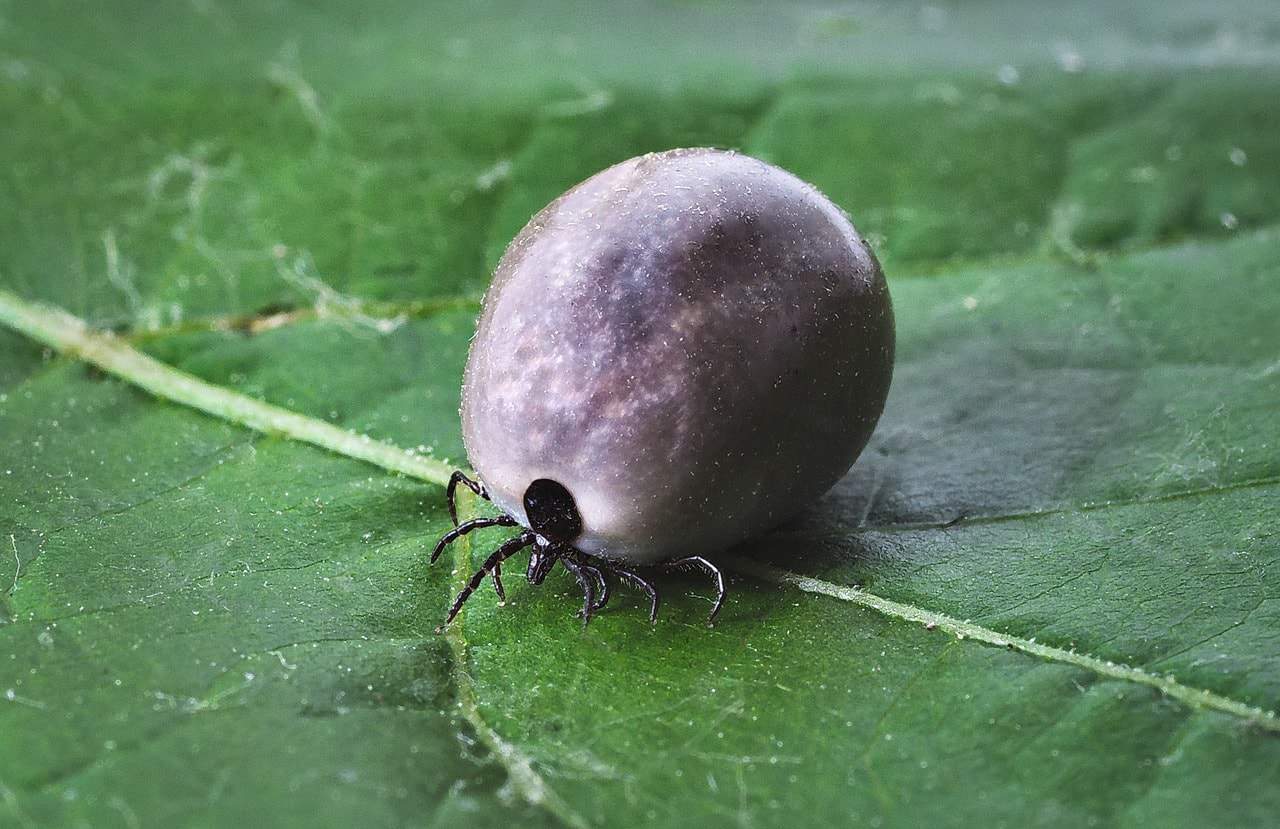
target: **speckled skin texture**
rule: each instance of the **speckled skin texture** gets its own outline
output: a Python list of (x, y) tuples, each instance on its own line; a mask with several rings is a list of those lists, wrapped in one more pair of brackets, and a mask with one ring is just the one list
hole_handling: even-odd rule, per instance
[(776, 167), (740, 154), (692, 148), (642, 156), (611, 167), (570, 190), (538, 213), (508, 247), (487, 294), (466, 368), (461, 413), (468, 456), (498, 507), (527, 527), (521, 497), (531, 481), (543, 477), (561, 482), (575, 497), (585, 529), (574, 545), (591, 555), (642, 564), (688, 554), (715, 553), (779, 523), (825, 492), (847, 471), (865, 445), (882, 411), (893, 371), (894, 327), (890, 299), (879, 264), (842, 212), (812, 187)]

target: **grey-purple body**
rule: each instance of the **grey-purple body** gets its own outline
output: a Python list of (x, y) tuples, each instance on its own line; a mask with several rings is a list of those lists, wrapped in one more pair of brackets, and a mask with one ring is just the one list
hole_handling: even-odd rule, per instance
[(716, 150), (691, 148), (637, 157), (605, 170), (565, 193), (537, 214), (508, 247), (487, 294), (466, 367), (461, 412), (467, 454), (495, 504), (527, 528), (522, 498), (530, 482), (543, 477), (561, 483), (574, 497), (584, 525), (574, 547), (605, 559), (642, 564), (725, 549), (786, 519), (832, 486), (857, 459), (882, 412), (892, 373), (894, 329), (889, 293), (876, 258), (842, 212), (810, 185), (758, 159)]

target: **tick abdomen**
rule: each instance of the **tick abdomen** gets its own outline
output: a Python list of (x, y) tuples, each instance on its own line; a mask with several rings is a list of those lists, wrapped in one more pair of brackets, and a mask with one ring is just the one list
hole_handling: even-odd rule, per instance
[(846, 218), (818, 192), (789, 174), (755, 159), (714, 150), (682, 150), (636, 158), (610, 168), (569, 191), (538, 214), (511, 244), (490, 288), (467, 365), (462, 412), (467, 453), (496, 504), (527, 527), (521, 497), (534, 479), (556, 480), (574, 495), (584, 524), (575, 546), (587, 553), (615, 560), (645, 562), (726, 548), (783, 520), (830, 487), (846, 471), (867, 441), (883, 406), (892, 367), (893, 323), (888, 294), (877, 263)]

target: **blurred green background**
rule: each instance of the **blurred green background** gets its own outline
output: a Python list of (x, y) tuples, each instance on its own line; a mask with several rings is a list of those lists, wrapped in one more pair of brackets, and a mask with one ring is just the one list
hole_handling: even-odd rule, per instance
[(575, 182), (634, 154), (690, 144), (736, 148), (793, 170), (845, 208), (882, 258), (899, 316), (899, 362), (889, 407), (873, 442), (850, 476), (799, 520), (740, 552), (802, 574), (1165, 676), (1252, 712), (1186, 705), (1139, 683), (920, 627), (850, 602), (736, 574), (722, 623), (706, 631), (703, 584), (674, 584), (655, 630), (629, 592), (583, 633), (572, 618), (572, 583), (561, 575), (537, 592), (513, 577), (508, 608), (487, 593), (467, 607), (456, 650), (432, 634), (453, 590), (448, 567), (426, 568), (423, 549), (448, 523), (438, 488), (163, 403), (0, 328), (0, 826), (635, 825), (1269, 825), (1280, 808), (1280, 632), (1280, 333), (1280, 6), (1273, 2), (649, 3), (11, 2), (0, 2), (0, 288), (63, 307), (202, 379), (438, 457), (461, 459), (457, 388), (479, 298), (505, 245), (532, 213)]

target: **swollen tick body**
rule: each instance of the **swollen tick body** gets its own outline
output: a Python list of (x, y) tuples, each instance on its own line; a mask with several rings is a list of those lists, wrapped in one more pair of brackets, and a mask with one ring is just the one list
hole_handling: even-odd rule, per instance
[[(813, 187), (776, 167), (743, 155), (711, 149), (683, 149), (637, 157), (607, 169), (566, 192), (531, 219), (506, 250), (485, 299), (466, 367), (461, 407), (464, 441), (479, 480), (455, 473), (446, 492), (455, 527), (439, 539), (432, 561), (458, 536), (488, 525), (523, 528), (488, 557), (450, 608), (446, 625), (488, 574), (502, 598), (501, 565), (512, 554), (531, 547), (527, 580), (539, 585), (558, 561), (575, 577), (584, 592), (583, 623), (606, 604), (611, 575), (646, 592), (654, 620), (659, 597), (646, 572), (699, 568), (715, 579), (717, 594), (709, 622), (718, 614), (725, 596), (722, 574), (706, 557), (776, 526), (833, 485), (848, 470), (868, 440), (884, 406), (892, 371), (895, 331), (889, 294), (877, 260), (843, 213)], [(457, 524), (454, 496), (459, 483), (494, 503), (503, 514)]]

